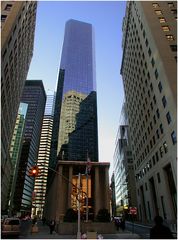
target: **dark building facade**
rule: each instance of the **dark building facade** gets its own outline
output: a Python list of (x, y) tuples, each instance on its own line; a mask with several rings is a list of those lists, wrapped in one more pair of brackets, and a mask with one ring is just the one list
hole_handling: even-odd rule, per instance
[(96, 90), (95, 83), (95, 66), (93, 34), (92, 24), (90, 24), (74, 20), (69, 20), (66, 24), (65, 31), (59, 76), (54, 115), (54, 120), (51, 152), (50, 161), (50, 166), (54, 168), (56, 163), (57, 157), (61, 160), (82, 161), (86, 161), (88, 155), (92, 161), (98, 161), (98, 147), (97, 124)]
[(23, 90), (29, 67), (33, 53), (34, 37), (37, 2), (35, 1), (1, 1), (1, 206), (2, 212), (7, 214), (8, 198), (8, 194), (10, 186), (10, 176), (13, 168), (9, 154), (10, 146), (20, 102), (20, 98)]
[(31, 167), (32, 166), (36, 165), (38, 157), (38, 152), (43, 118), (46, 100), (46, 95), (43, 84), (41, 80), (27, 80), (22, 94), (21, 101), (28, 104), (28, 108), (26, 116), (26, 121), (22, 147), (16, 184), (15, 188), (14, 205), (14, 211), (24, 213), (30, 213), (32, 206), (32, 197), (34, 186), (34, 178), (29, 176), (28, 172)]

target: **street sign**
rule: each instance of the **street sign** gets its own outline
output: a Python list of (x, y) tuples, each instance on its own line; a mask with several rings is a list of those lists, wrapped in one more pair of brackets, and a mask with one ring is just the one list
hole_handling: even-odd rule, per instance
[(137, 215), (137, 208), (135, 207), (130, 207), (129, 209), (129, 213), (133, 215)]

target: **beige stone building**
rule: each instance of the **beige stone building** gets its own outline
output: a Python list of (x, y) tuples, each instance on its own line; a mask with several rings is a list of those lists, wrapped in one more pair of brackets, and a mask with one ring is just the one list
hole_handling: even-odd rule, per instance
[[(75, 187), (78, 187), (78, 174), (81, 173), (81, 194), (80, 198), (81, 202), (81, 214), (85, 219), (86, 213), (86, 195), (87, 191), (86, 186), (86, 176), (85, 172), (86, 168), (86, 162), (80, 161), (63, 161), (59, 160), (57, 166), (56, 173), (54, 173), (53, 180), (47, 192), (46, 201), (45, 212), (45, 216), (48, 220), (55, 219), (57, 223), (59, 222), (63, 222), (63, 218), (68, 208), (78, 209), (77, 204), (77, 197), (78, 198), (77, 194), (78, 189)], [(91, 162), (91, 173), (88, 178), (88, 199), (89, 215), (89, 219), (94, 219), (96, 216), (99, 210), (104, 208), (110, 210), (110, 203), (109, 180), (109, 168), (110, 164), (105, 162)]]
[(68, 144), (69, 140), (69, 134), (73, 132), (71, 131), (74, 131), (76, 127), (76, 114), (79, 113), (80, 107), (80, 103), (85, 99), (87, 95), (85, 94), (79, 93), (75, 91), (72, 90), (65, 93), (62, 103), (61, 112), (60, 128), (59, 131), (58, 148), (58, 152), (60, 152), (62, 144)]
[(138, 208), (138, 216), (141, 221), (152, 221), (156, 214), (161, 215), (167, 222), (172, 223), (176, 222), (177, 200), (176, 201), (177, 189), (177, 107), (177, 26), (177, 3), (174, 1), (129, 1), (127, 4), (125, 17), (123, 23), (123, 56), (121, 70), (124, 86), (132, 146), (136, 184)]
[(2, 212), (6, 213), (8, 201), (8, 195), (10, 178), (10, 174), (12, 167), (9, 156), (9, 150), (19, 106), (21, 94), (23, 89), (26, 78), (33, 53), (34, 33), (35, 28), (37, 1), (1, 1), (1, 192)]

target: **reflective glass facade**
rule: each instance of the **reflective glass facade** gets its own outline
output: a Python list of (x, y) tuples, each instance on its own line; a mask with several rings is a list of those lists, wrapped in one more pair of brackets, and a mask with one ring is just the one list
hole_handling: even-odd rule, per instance
[(15, 211), (20, 211), (26, 213), (31, 213), (31, 206), (32, 194), (34, 187), (34, 179), (28, 175), (28, 171), (32, 166), (36, 164), (38, 155), (38, 151), (40, 140), (41, 129), (46, 99), (46, 96), (43, 84), (41, 80), (29, 80), (25, 82), (25, 85), (21, 99), (21, 101), (28, 104), (28, 111), (27, 109), (25, 128), (24, 134), (21, 154), (20, 158), (19, 167), (16, 185), (15, 190), (14, 203), (14, 207)]

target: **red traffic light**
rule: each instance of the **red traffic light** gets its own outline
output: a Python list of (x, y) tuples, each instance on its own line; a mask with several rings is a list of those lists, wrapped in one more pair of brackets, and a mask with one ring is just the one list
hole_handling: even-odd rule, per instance
[(30, 168), (28, 176), (29, 175), (30, 176), (37, 177), (39, 173), (39, 169), (38, 166), (34, 166)]

